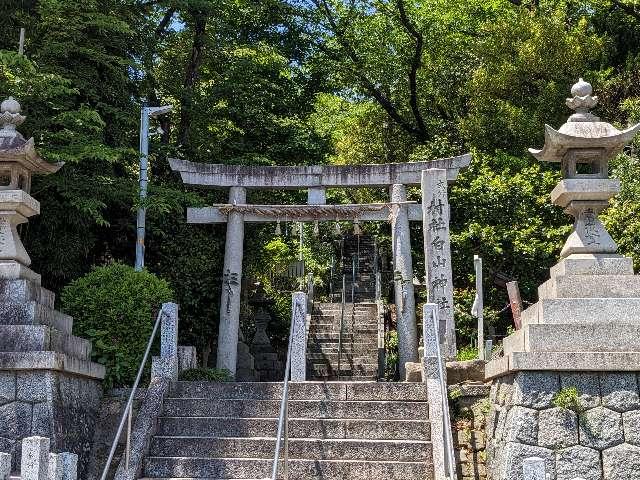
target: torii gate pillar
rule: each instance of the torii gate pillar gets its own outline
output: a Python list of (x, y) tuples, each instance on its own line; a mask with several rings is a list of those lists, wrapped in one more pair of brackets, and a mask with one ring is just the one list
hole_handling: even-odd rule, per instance
[[(237, 349), (240, 312), (240, 293), (242, 274), (244, 230), (244, 214), (236, 212), (230, 212), (228, 216), (226, 236), (220, 311), (220, 317), (217, 350), (217, 369), (227, 369), (235, 378), (237, 360)], [(229, 193), (229, 204), (246, 204), (246, 189), (242, 187), (231, 187)]]
[[(396, 316), (397, 320), (399, 372), (401, 378), (405, 378), (405, 362), (418, 362), (418, 345), (413, 278), (413, 272), (409, 221), (407, 213), (407, 207), (400, 204), (392, 218), (392, 238)], [(390, 188), (391, 202), (403, 203), (407, 201), (406, 188), (404, 184), (393, 184)]]

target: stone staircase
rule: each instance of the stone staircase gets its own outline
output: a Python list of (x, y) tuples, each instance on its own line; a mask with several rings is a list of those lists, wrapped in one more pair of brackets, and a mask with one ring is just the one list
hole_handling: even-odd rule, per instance
[[(290, 383), (289, 422), (289, 438), (290, 478), (301, 480), (370, 480), (374, 478), (389, 480), (423, 480), (432, 478), (432, 460), (426, 389), (423, 383), (323, 382)], [(281, 383), (232, 383), (176, 382), (169, 398), (165, 399), (163, 411), (144, 466), (143, 477), (154, 478), (270, 479), (282, 387)]]
[[(375, 240), (374, 236), (362, 235), (346, 235), (343, 240), (341, 268), (337, 271), (334, 280), (334, 302), (341, 302), (342, 276), (345, 275), (345, 302), (375, 302), (375, 280), (377, 258)], [(353, 262), (355, 258), (356, 264), (356, 277), (353, 276)], [(353, 300), (352, 297), (352, 285), (353, 287)]]
[[(378, 376), (378, 306), (374, 303), (345, 304), (344, 313), (340, 363), (340, 378), (352, 380), (375, 380)], [(336, 380), (338, 376), (338, 362), (340, 339), (340, 324), (343, 306), (339, 303), (320, 303), (314, 305), (309, 326), (309, 332), (307, 346), (307, 379), (312, 380)]]

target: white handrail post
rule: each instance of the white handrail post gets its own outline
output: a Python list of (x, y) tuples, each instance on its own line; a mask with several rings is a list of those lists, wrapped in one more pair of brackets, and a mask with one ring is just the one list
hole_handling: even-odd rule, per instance
[(302, 292), (294, 292), (292, 296), (292, 330), (291, 367), (291, 381), (306, 381), (306, 342), (307, 344), (306, 334), (307, 296)]
[[(451, 424), (449, 415), (448, 394), (444, 359), (442, 355), (439, 334), (438, 304), (428, 303), (423, 306), (423, 337), (424, 347), (423, 370), (423, 378), (425, 382), (429, 399), (429, 417), (431, 421), (431, 430), (434, 476), (434, 480), (453, 480), (457, 479)], [(438, 439), (442, 439), (442, 444), (438, 444)]]

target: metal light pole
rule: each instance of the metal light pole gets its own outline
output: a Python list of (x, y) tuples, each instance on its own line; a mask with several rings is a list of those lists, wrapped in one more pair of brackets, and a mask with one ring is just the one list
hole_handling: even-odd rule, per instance
[(171, 105), (167, 105), (159, 107), (149, 107), (144, 104), (141, 110), (140, 129), (140, 165), (139, 188), (139, 196), (141, 204), (137, 212), (137, 233), (136, 252), (135, 271), (141, 271), (144, 267), (145, 241), (146, 227), (146, 207), (144, 206), (147, 195), (148, 175), (148, 155), (149, 133), (149, 118), (159, 116), (169, 112), (173, 109)]

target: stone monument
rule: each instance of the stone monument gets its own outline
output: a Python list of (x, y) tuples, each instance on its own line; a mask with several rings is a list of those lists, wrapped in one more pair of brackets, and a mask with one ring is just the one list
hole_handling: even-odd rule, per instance
[(40, 276), (29, 268), (31, 261), (20, 239), (16, 227), (39, 212), (39, 203), (29, 195), (32, 175), (55, 173), (62, 164), (50, 164), (39, 158), (32, 139), (27, 140), (15, 129), (25, 120), (19, 103), (11, 97), (0, 104), (0, 451), (12, 454), (13, 470), (17, 470), (21, 460), (20, 440), (34, 435), (50, 438), (52, 450), (56, 452), (68, 451), (79, 455), (79, 475), (84, 476), (95, 419), (101, 396), (100, 380), (104, 377), (104, 367), (90, 361), (91, 343), (72, 335), (72, 318), (54, 310), (55, 295), (40, 285)]
[(487, 424), (489, 475), (492, 480), (522, 479), (523, 460), (529, 457), (544, 459), (548, 478), (563, 480), (640, 478), (640, 401), (637, 375), (640, 370), (640, 276), (634, 276), (632, 259), (616, 254), (616, 244), (597, 217), (621, 188), (618, 180), (608, 178), (608, 162), (632, 140), (640, 125), (621, 131), (588, 112), (598, 103), (589, 84), (581, 79), (573, 87), (567, 105), (576, 111), (558, 131), (546, 125), (544, 149), (530, 151), (540, 161), (560, 162), (563, 178), (551, 193), (551, 200), (575, 218), (573, 229), (561, 252), (561, 259), (551, 270), (551, 278), (539, 287), (539, 301), (522, 312), (522, 328), (504, 340), (504, 356), (487, 364), (486, 376), (493, 381), (490, 399), (492, 404)]
[(274, 303), (270, 299), (266, 298), (264, 291), (260, 287), (255, 295), (249, 302), (254, 310), (255, 333), (250, 346), (250, 352), (253, 356), (254, 362), (254, 369), (258, 381), (282, 381), (284, 374), (283, 364), (272, 344), (266, 331), (271, 319), (267, 308)]

